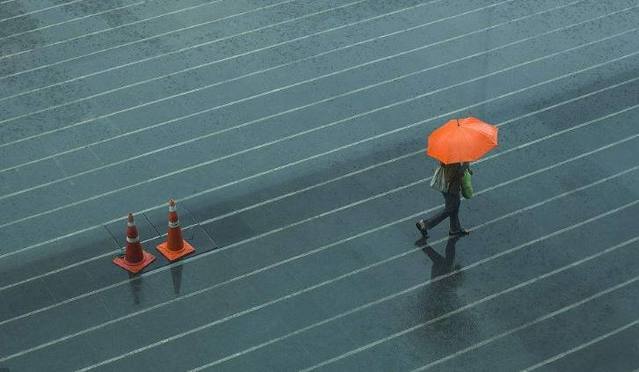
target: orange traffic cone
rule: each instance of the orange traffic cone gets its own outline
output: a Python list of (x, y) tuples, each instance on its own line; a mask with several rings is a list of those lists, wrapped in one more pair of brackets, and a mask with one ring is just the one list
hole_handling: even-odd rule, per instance
[(167, 241), (158, 245), (157, 248), (169, 261), (173, 262), (195, 251), (195, 250), (189, 243), (182, 239), (182, 234), (176, 210), (175, 202), (172, 198), (169, 202), (168, 227)]
[(139, 240), (137, 228), (134, 222), (133, 216), (130, 212), (128, 215), (127, 228), (127, 241), (125, 255), (113, 259), (113, 262), (117, 265), (130, 272), (137, 273), (154, 261), (155, 257), (143, 249)]

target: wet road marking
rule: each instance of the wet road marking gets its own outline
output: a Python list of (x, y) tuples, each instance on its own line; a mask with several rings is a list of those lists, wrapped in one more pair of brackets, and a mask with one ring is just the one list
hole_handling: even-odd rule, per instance
[[(222, 322), (256, 311), (277, 302), (288, 299), (346, 278), (373, 267), (389, 262), (390, 258), (315, 285), (243, 311), (175, 335), (145, 346), (89, 366), (78, 371), (87, 371), (139, 353), (211, 327)], [(303, 370), (304, 372), (312, 370), (344, 358), (422, 327), (466, 310), (472, 307), (540, 280), (538, 277), (489, 296), (433, 319), (361, 347)], [(403, 294), (410, 290), (415, 290), (433, 282), (466, 270), (493, 259), (521, 249), (534, 243), (573, 229), (577, 227), (638, 204), (639, 199), (589, 219), (513, 248), (450, 273), (446, 275), (417, 285), (399, 293)], [(474, 231), (504, 217), (503, 216), (488, 222), (475, 226), (470, 230)], [(306, 330), (325, 324), (327, 319), (304, 328)], [(402, 256), (421, 251), (421, 246), (400, 255)], [(443, 238), (431, 244), (437, 244), (447, 240), (447, 238)], [(345, 316), (341, 314), (329, 319), (333, 320)], [(559, 269), (562, 271), (572, 267), (572, 264)], [(356, 311), (353, 309), (343, 314), (351, 314)], [(549, 273), (545, 276), (553, 275)]]
[[(167, 305), (193, 297), (211, 290), (284, 264), (325, 250), (355, 239), (433, 211), (444, 206), (440, 205), (432, 208), (338, 241), (259, 269), (193, 292), (149, 307), (75, 333), (5, 357), (0, 360), (3, 361), (41, 349), (69, 339), (104, 327)], [(379, 266), (416, 252), (421, 251), (421, 246), (377, 262), (315, 285), (232, 315), (179, 335), (172, 339), (179, 338), (223, 322), (243, 315), (313, 290), (325, 286)], [(580, 187), (560, 194), (477, 225), (469, 230), (473, 231), (479, 229), (562, 198), (582, 191), (637, 170), (639, 165)], [(463, 269), (467, 269), (519, 250), (543, 240), (574, 229), (638, 203), (634, 202), (624, 206), (604, 213), (568, 227), (479, 261)], [(573, 160), (569, 159), (553, 165), (548, 166), (479, 191), (476, 195), (480, 195), (568, 163)], [(61, 303), (40, 309), (0, 322), (0, 326), (8, 323), (49, 309), (72, 301), (66, 300)], [(223, 248), (227, 249), (245, 242), (243, 241)], [(93, 293), (98, 293), (114, 286), (108, 286)], [(580, 155), (573, 159), (583, 158), (589, 152)], [(447, 239), (443, 238), (431, 244), (437, 244)], [(152, 345), (156, 346), (169, 341), (163, 341)], [(83, 294), (82, 297), (86, 297), (90, 294)], [(607, 148), (611, 145), (607, 145), (602, 148)]]
[[(286, 20), (238, 33), (180, 49), (174, 51), (161, 54), (109, 68), (86, 76), (92, 76), (106, 72), (115, 70), (145, 62), (166, 56), (180, 53), (184, 51), (215, 43), (237, 37), (260, 31), (314, 16), (356, 5), (370, 0), (357, 0), (357, 1), (336, 7), (330, 8), (320, 11), (310, 13), (303, 16), (291, 18)], [(293, 2), (299, 0), (285, 0), (285, 1), (229, 16), (171, 31), (159, 34), (149, 37), (111, 47), (79, 56), (73, 57), (10, 74), (2, 76), (0, 76), (0, 81), (10, 78), (16, 77), (28, 73), (63, 64), (72, 61), (102, 53), (123, 47), (132, 45), (178, 32), (208, 24), (244, 15), (250, 12), (254, 12), (278, 5)]]
[[(217, 365), (244, 355), (256, 350), (309, 330), (320, 326), (315, 324), (268, 341), (253, 347), (206, 364), (189, 371), (199, 371)], [(322, 325), (364, 309), (394, 299), (423, 287), (430, 282), (426, 282), (369, 303), (332, 318), (321, 321)], [(473, 350), (495, 340), (506, 336), (524, 328), (531, 326), (532, 321), (525, 326), (515, 328), (492, 338), (491, 341), (485, 340), (461, 351), (414, 370), (412, 371), (419, 371), (424, 370), (469, 351)], [(553, 274), (548, 273), (536, 278), (535, 281), (539, 280), (575, 266), (638, 241), (639, 237), (635, 237), (598, 253), (563, 267)], [(639, 276), (631, 280), (620, 285), (610, 288), (586, 299), (549, 314), (543, 318), (546, 319), (567, 311), (584, 303), (604, 295), (631, 283), (639, 280)], [(449, 317), (448, 313), (441, 316)], [(538, 319), (537, 323), (544, 320)], [(442, 279), (437, 278), (433, 281)], [(421, 328), (426, 325), (420, 325)]]
[[(466, 353), (477, 349), (486, 345), (549, 319), (580, 306), (605, 295), (639, 281), (639, 276), (614, 286), (608, 288), (593, 295), (574, 303), (561, 308), (522, 325), (508, 330), (495, 336), (486, 339), (478, 343), (413, 370), (412, 372), (423, 371), (455, 358)], [(606, 249), (598, 253), (575, 262), (568, 266), (573, 267), (596, 258), (633, 243), (639, 241), (639, 237), (635, 237), (621, 243)], [(595, 342), (591, 342), (580, 345), (579, 349), (576, 348), (572, 351), (560, 354), (541, 363), (532, 367), (529, 367), (523, 371), (529, 371), (542, 366), (580, 349), (588, 346)], [(627, 325), (624, 329), (629, 328)]]
[[(244, 55), (233, 55), (220, 60), (210, 61), (203, 64), (129, 84), (91, 95), (70, 101), (2, 120), (0, 124), (13, 121), (74, 104), (151, 82), (216, 64), (243, 56)], [(84, 124), (132, 110), (186, 95), (237, 80), (246, 76), (255, 73), (250, 73), (241, 76), (217, 82), (183, 92), (167, 96), (96, 117), (91, 119), (80, 121)], [(280, 87), (267, 91), (261, 94), (268, 94), (286, 89), (347, 71), (401, 55), (409, 52), (405, 52), (357, 65), (351, 68), (343, 69), (333, 73), (323, 75), (290, 85)], [(373, 17), (339, 26), (341, 28), (350, 27), (354, 25), (369, 22), (374, 19), (378, 19), (433, 3), (442, 0), (437, 0), (426, 3), (423, 3), (416, 6), (405, 8)], [(356, 44), (352, 44), (321, 53), (282, 64), (275, 67), (268, 68), (260, 71), (264, 72), (290, 65), (322, 55), (331, 53), (338, 49), (341, 50), (349, 48)], [(411, 28), (419, 28), (434, 24), (461, 16), (469, 14), (488, 7), (482, 8), (443, 18), (413, 27)], [(245, 55), (253, 54), (263, 48), (260, 48), (245, 52)], [(515, 0), (506, 0), (490, 6), (496, 6), (508, 2), (517, 1)], [(384, 37), (379, 36), (374, 38), (370, 38), (368, 42), (378, 40)], [(58, 128), (58, 130), (65, 129), (71, 126), (75, 126), (77, 123)], [(319, 33), (314, 33), (301, 37), (306, 38), (317, 35)], [(255, 95), (243, 99), (246, 100), (261, 96), (262, 95)], [(232, 101), (232, 103), (244, 102), (243, 100)], [(357, 42), (358, 46), (366, 42)], [(267, 46), (268, 50), (273, 46)], [(7, 99), (3, 97), (0, 101)], [(412, 52), (421, 48), (409, 51)], [(320, 32), (324, 34), (326, 30)], [(285, 42), (290, 44), (290, 40)]]
[[(260, 48), (243, 53), (239, 55), (231, 56), (224, 59), (205, 63), (177, 71), (154, 78), (155, 79), (161, 79), (185, 72), (191, 71), (195, 69), (208, 66), (212, 64), (221, 62), (271, 48), (277, 46), (284, 45), (289, 43), (321, 34), (330, 32), (335, 30), (386, 17), (386, 16), (434, 3), (441, 0), (433, 0), (406, 8), (403, 8), (389, 13), (385, 13), (377, 16), (350, 23), (307, 35), (266, 47)], [(46, 86), (29, 90), (10, 96), (0, 98), (0, 102), (25, 95), (62, 85), (96, 75), (105, 71), (99, 71), (88, 75), (83, 75), (72, 79)], [(235, 78), (222, 81), (221, 83), (233, 81), (253, 74), (257, 74), (268, 71), (270, 69), (265, 69), (256, 71), (252, 73), (241, 75)], [(291, 64), (305, 60), (305, 57), (303, 59), (292, 61)], [(288, 63), (276, 66), (272, 69), (288, 65)], [(318, 57), (318, 55), (307, 57), (308, 58)], [(149, 79), (142, 82), (148, 82), (153, 80)], [(332, 50), (329, 50), (326, 54), (330, 53)], [(338, 48), (333, 50), (339, 50)]]
[[(597, 40), (593, 41), (521, 63), (487, 74), (442, 88), (437, 89), (403, 100), (399, 101), (326, 124), (291, 135), (285, 136), (256, 146), (183, 168), (125, 186), (117, 188), (83, 199), (71, 202), (61, 206), (20, 218), (16, 218), (9, 222), (0, 224), (0, 228), (11, 226), (76, 206), (130, 189), (174, 176), (186, 172), (254, 151), (285, 141), (302, 136), (377, 112), (385, 110), (428, 96), (432, 95), (509, 71), (536, 62), (605, 41), (639, 30), (639, 27)], [(224, 184), (208, 190), (217, 190), (237, 184), (246, 180), (259, 177), (263, 172)], [(620, 57), (588, 67), (587, 69), (591, 69), (639, 54), (639, 50)], [(368, 141), (373, 138), (377, 138), (422, 124), (421, 122), (397, 129), (363, 140)], [(12, 254), (18, 250), (0, 255), (0, 259)], [(575, 74), (575, 70), (568, 74)], [(196, 193), (188, 197), (193, 198)], [(265, 172), (271, 173), (272, 169)], [(186, 197), (180, 200), (187, 200)]]
[[(2, 172), (14, 170), (24, 166), (30, 165), (87, 148), (143, 132), (220, 109), (226, 107), (311, 82), (376, 63), (445, 43), (524, 19), (578, 3), (585, 0), (580, 0), (569, 4), (515, 19), (486, 28), (460, 35), (385, 57), (370, 61), (331, 73), (308, 79), (289, 85), (280, 87), (255, 95), (251, 96), (154, 124), (105, 139), (97, 141), (9, 167), (0, 170)], [(235, 126), (196, 137), (134, 156), (125, 160), (104, 165), (90, 170), (92, 172), (107, 168), (173, 148), (181, 146), (248, 126), (266, 120), (310, 107), (389, 83), (408, 77), (403, 75), (398, 77), (336, 95), (275, 114), (249, 121)], [(355, 46), (378, 40), (393, 35), (416, 29), (427, 25), (439, 22), (438, 20), (376, 37), (293, 61), (243, 75), (149, 102), (75, 123), (69, 125), (74, 126), (82, 125), (162, 101), (223, 84), (277, 69)], [(413, 74), (421, 73), (482, 55), (554, 32), (560, 31), (602, 18), (614, 15), (610, 13), (601, 16), (558, 28), (535, 36), (517, 41), (513, 44), (509, 43), (485, 52), (478, 53), (459, 59), (418, 71)], [(69, 126), (65, 126), (2, 144), (0, 144), (0, 148), (40, 137), (69, 128)], [(87, 173), (83, 172), (75, 174), (69, 177), (76, 177)], [(57, 180), (40, 185), (48, 185), (62, 180)]]
[(0, 19), (0, 23), (10, 20), (24, 17), (43, 12), (56, 8), (62, 7), (76, 3), (78, 3), (87, 0), (74, 0), (63, 3), (54, 5), (44, 8), (20, 14), (10, 17), (2, 19)]
[[(267, 199), (260, 202), (207, 220), (203, 222), (197, 223), (183, 227), (184, 230), (214, 222), (253, 209), (296, 195), (300, 194), (343, 179), (386, 165), (423, 153), (424, 149), (420, 149), (414, 151), (346, 174), (291, 192), (272, 198)], [(506, 125), (550, 110), (600, 93), (639, 80), (639, 77), (637, 77), (566, 100), (557, 103), (504, 121), (495, 125), (501, 127)], [(15, 287), (54, 274), (106, 257), (119, 253), (121, 250), (115, 250), (101, 255), (96, 256), (35, 276), (10, 284), (0, 287), (0, 291)], [(591, 124), (599, 120), (603, 120), (616, 114), (620, 114), (636, 107), (631, 105), (631, 107), (603, 117), (583, 123), (568, 129), (564, 131), (573, 130)], [(148, 243), (148, 242), (165, 236), (167, 234), (162, 234), (145, 240), (141, 243)], [(491, 156), (491, 158), (503, 155), (505, 151), (501, 151)], [(558, 135), (556, 133), (544, 137), (547, 139)], [(428, 177), (424, 181), (429, 181), (432, 177)], [(485, 161), (485, 159), (478, 162)]]
[[(30, 33), (39, 32), (51, 28), (94, 17), (99, 16), (133, 7), (147, 3), (150, 0), (143, 0), (134, 3), (93, 13), (63, 21), (42, 26), (28, 30), (0, 37), (0, 41), (25, 35)], [(53, 43), (41, 45), (36, 47), (15, 52), (6, 55), (0, 56), (0, 60), (34, 51), (43, 48), (91, 35), (100, 33), (117, 28), (122, 26), (116, 26), (85, 34), (79, 37), (74, 37), (70, 39), (66, 39), (62, 41), (58, 41)]]
[[(534, 370), (553, 362), (573, 353), (581, 350), (626, 330), (632, 327), (639, 325), (639, 318), (625, 325), (605, 334), (595, 338), (585, 343), (579, 345), (566, 351), (556, 355), (551, 358), (545, 360), (533, 366), (527, 368), (522, 371), (526, 371), (525, 372)], [(636, 278), (631, 281), (638, 280)]]
[[(603, 66), (629, 57), (639, 53), (638, 51), (630, 54), (620, 57), (563, 75), (513, 91), (470, 105), (421, 121), (387, 132), (371, 137), (302, 159), (279, 166), (232, 182), (195, 193), (181, 198), (181, 200), (190, 200), (225, 187), (231, 186), (249, 180), (253, 179), (304, 163), (311, 160), (315, 159), (380, 138), (420, 125), (432, 120), (436, 120), (456, 114), (466, 112), (470, 109), (514, 95), (541, 86)], [(125, 217), (120, 217), (92, 226), (74, 231), (42, 242), (36, 243), (20, 249), (6, 253), (0, 254), (0, 259), (30, 250), (86, 232), (103, 227), (103, 225), (119, 221)], [(165, 203), (159, 205), (135, 212), (136, 214), (145, 213), (165, 207)], [(192, 258), (205, 257), (207, 253)], [(220, 251), (219, 249), (211, 252)]]
[[(302, 372), (306, 372), (314, 370), (350, 356), (406, 334), (467, 310), (481, 304), (534, 283), (572, 268), (602, 255), (602, 253), (588, 257), (526, 281), (502, 291), (490, 295), (461, 307), (455, 310), (391, 335), (368, 344), (317, 364), (302, 370)], [(630, 280), (609, 288), (583, 300), (566, 307), (566, 311), (571, 309), (591, 300), (599, 297), (630, 284), (639, 281), (639, 275)], [(607, 253), (637, 241), (639, 238), (638, 236), (623, 243), (607, 249), (603, 252)], [(544, 320), (552, 316), (551, 313), (542, 318)], [(635, 200), (631, 205), (636, 205), (639, 200)]]

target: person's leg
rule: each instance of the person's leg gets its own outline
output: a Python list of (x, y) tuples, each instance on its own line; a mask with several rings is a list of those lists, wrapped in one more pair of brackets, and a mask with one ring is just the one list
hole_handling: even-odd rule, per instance
[(441, 222), (448, 217), (453, 209), (453, 207), (450, 203), (451, 199), (448, 193), (442, 193), (445, 203), (445, 207), (430, 218), (425, 220), (418, 221), (416, 225), (422, 234), (424, 238), (428, 237), (427, 231), (432, 228), (436, 226)]
[(449, 209), (445, 207), (445, 208), (441, 210), (430, 218), (426, 220), (424, 220), (424, 224), (427, 230), (430, 229), (434, 228), (436, 226), (444, 220), (449, 217), (450, 213)]
[(447, 194), (447, 205), (450, 206), (449, 223), (449, 232), (457, 232), (461, 230), (461, 225), (459, 219), (459, 209), (461, 200), (459, 194)]
[(450, 219), (449, 236), (455, 236), (459, 237), (464, 236), (470, 233), (466, 230), (462, 229), (459, 219), (459, 209), (461, 201), (460, 194), (456, 194), (454, 195), (450, 195), (450, 201), (448, 204), (451, 206)]

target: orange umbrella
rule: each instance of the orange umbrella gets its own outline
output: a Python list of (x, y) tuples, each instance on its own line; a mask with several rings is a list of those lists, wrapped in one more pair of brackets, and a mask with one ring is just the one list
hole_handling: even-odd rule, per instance
[(432, 132), (428, 138), (427, 153), (430, 156), (446, 164), (475, 161), (479, 159), (498, 144), (498, 128), (473, 117), (457, 119), (449, 121), (439, 128)]

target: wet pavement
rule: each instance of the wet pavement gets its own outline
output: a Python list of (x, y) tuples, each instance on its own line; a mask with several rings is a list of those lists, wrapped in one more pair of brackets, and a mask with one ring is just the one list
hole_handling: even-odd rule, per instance
[[(639, 368), (639, 317), (638, 219), (639, 143), (639, 2), (635, 0), (595, 1), (455, 0), (451, 1), (301, 0), (180, 1), (0, 0), (0, 200), (5, 210), (0, 219), (0, 371), (75, 370), (157, 371), (162, 370), (269, 370), (490, 371), (533, 370), (564, 371), (631, 371)], [(423, 155), (427, 134), (450, 118), (473, 115), (500, 127), (500, 146), (473, 166), (476, 197), (462, 202), (460, 217), (471, 236), (449, 241), (445, 222), (431, 232), (429, 242), (420, 241), (414, 222), (442, 207), (442, 197), (428, 186), (435, 162)], [(110, 262), (123, 249), (127, 212), (134, 212), (144, 247), (158, 259), (140, 275), (132, 276)], [(184, 236), (196, 249), (196, 255), (170, 265), (154, 248), (165, 239), (167, 199), (176, 198)]]

